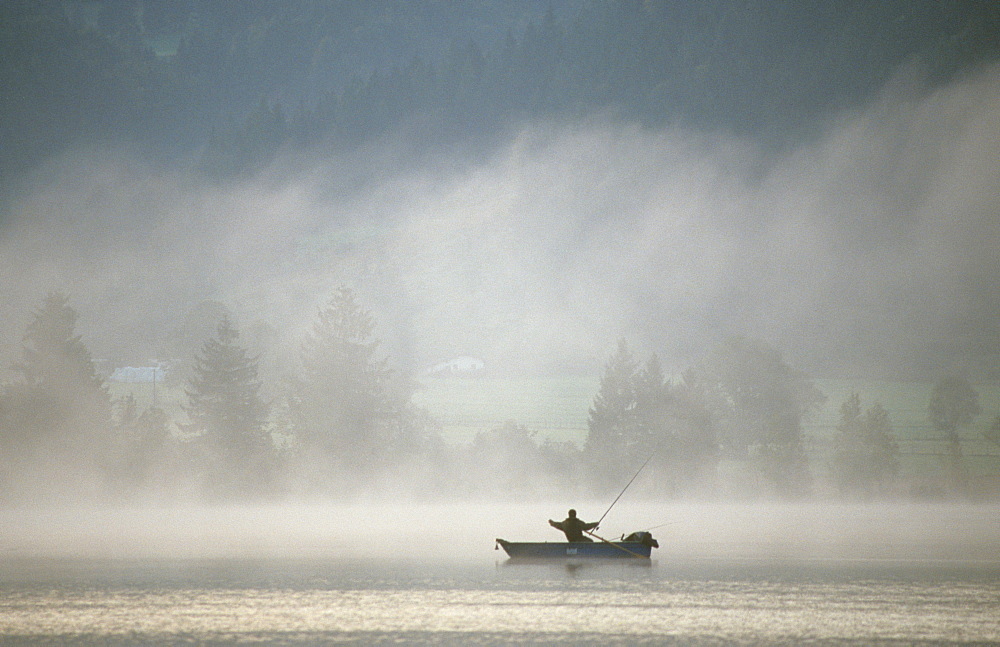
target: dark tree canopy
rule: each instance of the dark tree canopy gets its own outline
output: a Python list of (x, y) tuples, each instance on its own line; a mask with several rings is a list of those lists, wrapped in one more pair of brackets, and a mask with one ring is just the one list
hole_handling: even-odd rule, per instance
[(968, 426), (982, 412), (978, 400), (978, 393), (972, 386), (966, 378), (955, 376), (946, 376), (935, 384), (928, 407), (929, 417), (931, 423), (936, 430), (945, 434), (950, 438), (955, 438), (961, 428)]
[(58, 291), (48, 295), (25, 331), (22, 360), (13, 367), (19, 378), (8, 386), (5, 395), (7, 415), (14, 416), (6, 433), (20, 437), (17, 446), (27, 448), (54, 444), (69, 447), (100, 432), (106, 432), (111, 418), (111, 404), (103, 379), (97, 372), (88, 350), (75, 330), (78, 314), (69, 304), (69, 297)]
[(654, 353), (642, 367), (634, 358), (625, 340), (620, 340), (616, 351), (606, 365), (588, 420), (588, 433), (584, 454), (592, 486), (599, 491), (609, 491), (625, 482), (649, 460), (648, 491), (663, 495), (704, 485), (714, 464), (716, 453), (713, 425), (700, 388), (691, 374), (675, 385), (665, 378), (658, 358)]
[(372, 313), (361, 305), (351, 288), (339, 287), (325, 307), (321, 309), (301, 348), (302, 373), (295, 383), (291, 397), (290, 414), (293, 419), (293, 431), (302, 455), (348, 474), (375, 474), (398, 459), (401, 452), (409, 448), (414, 429), (406, 423), (410, 391), (395, 380), (387, 361), (378, 354), (379, 341), (374, 336), (376, 324)]
[(181, 358), (193, 358), (201, 349), (206, 340), (214, 336), (217, 332), (222, 321), (227, 318), (232, 319), (233, 315), (227, 306), (218, 301), (212, 300), (205, 300), (199, 302), (187, 311), (179, 326), (172, 333), (166, 350), (170, 357)]
[[(0, 4), (0, 107), (5, 118), (0, 124), (0, 175), (29, 168), (82, 139), (116, 139), (141, 142), (152, 155), (178, 155), (205, 148), (204, 169), (214, 176), (251, 171), (267, 161), (281, 143), (331, 142), (351, 146), (416, 124), (433, 139), (485, 137), (516, 122), (614, 111), (626, 119), (647, 125), (682, 124), (786, 145), (817, 131), (826, 115), (870, 99), (902, 65), (917, 62), (933, 83), (1000, 56), (1000, 10), (994, 2), (831, 2), (761, 3), (751, 0), (570, 2), (332, 2), (325, 0), (226, 3), (209, 0), (155, 0), (76, 2), (6, 2)], [(285, 107), (260, 99), (280, 97)]]
[(76, 331), (77, 312), (70, 306), (68, 295), (54, 291), (47, 296), (27, 327), (20, 361), (13, 367), (18, 377), (4, 387), (0, 401), (0, 458), (9, 458), (18, 469), (23, 458), (34, 462), (33, 470), (44, 471), (47, 464), (66, 475), (87, 472), (98, 475), (105, 469), (107, 443), (112, 423), (111, 401), (103, 379), (97, 372), (89, 351)]
[(762, 341), (736, 337), (722, 344), (712, 355), (699, 372), (712, 394), (712, 406), (719, 425), (719, 441), (723, 457), (752, 462), (776, 494), (798, 496), (807, 493), (812, 485), (805, 451), (802, 427), (803, 418), (823, 402), (825, 397), (804, 374), (787, 365), (778, 351)]
[(853, 393), (841, 406), (841, 419), (837, 428), (833, 464), (834, 478), (841, 494), (866, 498), (880, 494), (887, 494), (899, 470), (899, 449), (894, 438), (892, 425), (888, 413), (879, 403), (875, 403), (866, 413), (862, 411), (860, 395)]
[(953, 493), (963, 496), (969, 494), (969, 479), (968, 470), (963, 453), (960, 430), (970, 425), (981, 412), (978, 400), (979, 395), (966, 378), (952, 375), (941, 378), (934, 386), (928, 407), (929, 419), (934, 429), (943, 434), (948, 442), (947, 472)]
[(123, 496), (130, 490), (139, 490), (158, 484), (153, 482), (170, 462), (171, 451), (177, 448), (170, 430), (172, 423), (168, 414), (161, 408), (152, 406), (140, 412), (135, 397), (130, 393), (116, 402), (115, 431), (112, 446), (111, 472)]
[(623, 339), (618, 342), (618, 348), (605, 365), (599, 390), (589, 411), (587, 439), (585, 449), (585, 454), (596, 488), (607, 489), (627, 479), (630, 472), (635, 470), (641, 463), (640, 456), (636, 454), (638, 438), (638, 428), (636, 414), (636, 387), (635, 380), (638, 364), (628, 347), (627, 342)]
[(261, 383), (258, 377), (257, 358), (249, 356), (247, 350), (239, 344), (239, 333), (226, 316), (219, 325), (215, 337), (206, 341), (195, 361), (186, 394), (188, 399), (187, 413), (191, 421), (188, 430), (199, 434), (199, 440), (209, 456), (208, 477), (211, 490), (219, 489), (225, 495), (245, 495), (263, 487), (267, 483), (266, 463), (272, 441), (265, 427), (269, 408), (260, 396)]

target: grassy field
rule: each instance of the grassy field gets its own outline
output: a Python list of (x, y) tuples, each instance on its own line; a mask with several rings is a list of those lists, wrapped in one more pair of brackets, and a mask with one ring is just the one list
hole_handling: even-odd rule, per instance
[(547, 438), (558, 441), (570, 441), (582, 444), (587, 432), (588, 409), (599, 386), (599, 379), (583, 377), (509, 378), (478, 377), (474, 378), (436, 377), (421, 380), (421, 387), (414, 395), (414, 403), (427, 409), (442, 425), (447, 439), (456, 442), (470, 441), (477, 433), (498, 427), (509, 419), (538, 432), (540, 438)]

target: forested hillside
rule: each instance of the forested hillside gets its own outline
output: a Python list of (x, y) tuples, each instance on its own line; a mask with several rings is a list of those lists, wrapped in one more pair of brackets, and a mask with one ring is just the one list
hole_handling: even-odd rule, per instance
[(946, 80), (1000, 54), (1000, 6), (992, 2), (911, 3), (902, 0), (882, 2), (576, 2), (368, 2), (299, 0), (226, 3), (203, 0), (8, 1), (0, 5), (0, 173), (6, 179), (81, 141), (112, 140), (132, 143), (154, 160), (196, 160), (202, 170), (217, 178), (259, 167), (281, 146), (351, 146), (405, 126), (417, 127), (424, 143), (487, 137), (523, 119), (610, 112), (646, 125), (680, 124), (747, 137), (769, 146), (783, 147), (817, 133), (824, 116), (869, 98), (908, 62), (933, 82)]

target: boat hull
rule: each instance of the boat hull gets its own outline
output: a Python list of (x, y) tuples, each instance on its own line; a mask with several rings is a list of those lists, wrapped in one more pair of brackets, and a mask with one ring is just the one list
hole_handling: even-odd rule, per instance
[(649, 559), (652, 547), (641, 542), (511, 542), (498, 538), (495, 542), (513, 559), (571, 559), (575, 558), (590, 559)]

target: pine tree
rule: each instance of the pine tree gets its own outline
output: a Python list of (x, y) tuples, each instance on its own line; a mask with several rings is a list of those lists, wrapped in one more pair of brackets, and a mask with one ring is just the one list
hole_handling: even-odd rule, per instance
[(589, 411), (588, 424), (588, 434), (584, 450), (584, 457), (589, 467), (593, 485), (599, 489), (609, 489), (623, 480), (623, 476), (635, 469), (635, 457), (629, 449), (634, 445), (638, 430), (636, 384), (638, 365), (625, 340), (620, 339), (615, 353), (609, 360), (605, 367), (598, 392)]
[(841, 494), (868, 498), (886, 489), (898, 473), (898, 451), (888, 413), (879, 403), (875, 403), (867, 412), (862, 413), (860, 396), (854, 392), (841, 406), (841, 420), (838, 425), (833, 464), (834, 479)]
[(964, 376), (946, 376), (935, 384), (928, 407), (929, 419), (935, 430), (943, 434), (948, 444), (948, 472), (952, 487), (956, 494), (964, 495), (969, 492), (969, 477), (963, 454), (959, 432), (964, 427), (970, 425), (981, 412), (978, 400), (978, 393)]
[(620, 340), (617, 350), (606, 365), (599, 391), (590, 410), (589, 431), (584, 453), (594, 484), (599, 488), (610, 489), (619, 484), (649, 459), (648, 487), (661, 492), (672, 492), (697, 484), (716, 457), (714, 431), (701, 389), (692, 376), (675, 385), (665, 378), (658, 356), (654, 353), (641, 368), (624, 340)]
[(115, 402), (116, 408), (115, 424), (116, 432), (116, 442), (111, 453), (114, 474), (118, 481), (126, 490), (150, 485), (153, 475), (159, 470), (163, 469), (173, 445), (173, 439), (169, 430), (171, 420), (164, 410), (155, 406), (149, 407), (140, 413), (135, 398), (131, 393)]
[(111, 402), (103, 379), (97, 372), (88, 350), (75, 330), (78, 314), (68, 303), (68, 297), (59, 291), (48, 295), (26, 330), (21, 361), (13, 367), (21, 378), (9, 385), (5, 393), (6, 411), (18, 419), (18, 424), (7, 430), (21, 446), (11, 448), (16, 451), (54, 443), (65, 446), (75, 445), (74, 438), (86, 445), (94, 433), (107, 434), (111, 418)]
[(85, 472), (104, 467), (102, 463), (111, 433), (112, 406), (108, 391), (91, 358), (90, 353), (75, 330), (78, 314), (69, 304), (68, 296), (60, 291), (48, 294), (26, 330), (21, 361), (13, 367), (18, 377), (4, 388), (0, 402), (0, 456), (12, 459), (12, 466), (34, 464), (32, 471), (39, 472), (42, 464), (65, 465), (67, 458), (80, 477)]
[(394, 456), (404, 439), (399, 438), (404, 407), (409, 394), (395, 386), (386, 360), (378, 357), (378, 340), (374, 337), (375, 323), (373, 315), (358, 302), (353, 291), (341, 286), (324, 309), (320, 310), (311, 332), (304, 341), (301, 350), (302, 376), (295, 386), (292, 402), (296, 438), (303, 453), (319, 455), (321, 462), (355, 473), (372, 473)]
[(866, 424), (867, 432), (866, 443), (869, 449), (870, 470), (875, 490), (883, 490), (888, 487), (897, 476), (899, 471), (899, 465), (898, 461), (899, 449), (895, 439), (893, 428), (888, 412), (880, 403), (876, 402), (866, 413)]
[(272, 446), (266, 427), (268, 408), (260, 396), (261, 382), (258, 378), (258, 359), (248, 355), (247, 350), (238, 343), (239, 334), (228, 317), (223, 317), (215, 337), (206, 341), (195, 362), (186, 393), (189, 403), (185, 410), (192, 422), (187, 428), (197, 433), (211, 460), (210, 487), (218, 493), (238, 496), (255, 494), (265, 488), (269, 477), (268, 468)]
[(664, 388), (664, 403), (660, 405), (662, 431), (657, 449), (662, 455), (661, 462), (668, 470), (661, 476), (673, 491), (693, 486), (714, 486), (718, 455), (716, 430), (708, 404), (705, 386), (698, 378), (694, 371), (688, 370), (677, 383), (666, 384)]
[(672, 431), (669, 427), (672, 405), (672, 401), (670, 383), (665, 379), (658, 356), (654, 353), (636, 373), (634, 379), (636, 434), (626, 446), (630, 455), (647, 455), (652, 451), (670, 444)]
[(722, 344), (702, 368), (702, 374), (712, 395), (714, 412), (720, 431), (720, 448), (729, 458), (747, 462), (765, 479), (777, 495), (802, 496), (812, 487), (802, 428), (802, 420), (826, 398), (804, 374), (787, 365), (778, 351), (762, 341), (736, 337)]

